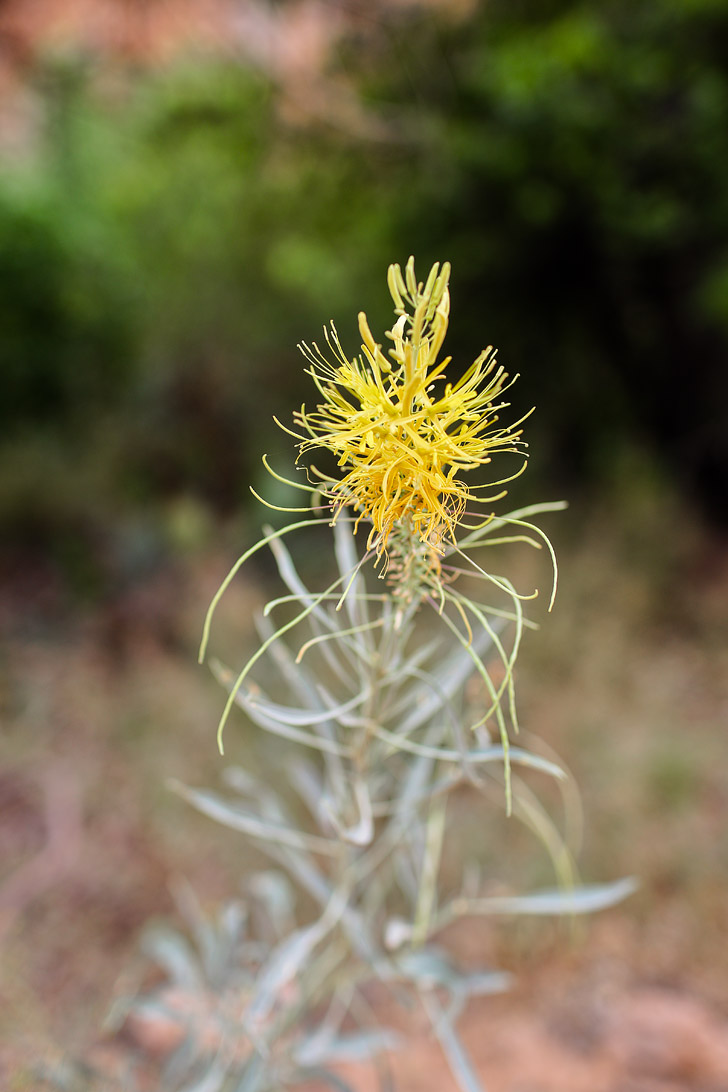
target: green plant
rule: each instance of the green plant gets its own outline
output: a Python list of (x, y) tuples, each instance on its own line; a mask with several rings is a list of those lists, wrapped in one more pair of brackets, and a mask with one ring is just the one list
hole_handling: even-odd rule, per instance
[[(609, 906), (633, 890), (632, 881), (580, 888), (570, 849), (541, 801), (533, 777), (566, 778), (557, 764), (518, 746), (513, 670), (524, 628), (533, 624), (524, 616), (524, 595), (482, 555), (514, 543), (552, 547), (531, 517), (563, 506), (543, 503), (496, 517), (490, 507), (512, 474), (486, 486), (467, 485), (461, 472), (488, 464), (500, 450), (524, 456), (520, 425), (501, 424), (507, 376), (489, 347), (457, 381), (447, 383), (440, 354), (449, 316), (448, 265), (433, 267), (425, 285), (417, 281), (411, 259), (404, 273), (391, 266), (388, 281), (398, 318), (388, 335), (393, 345), (386, 356), (360, 314), (361, 357), (346, 356), (334, 328), (325, 335), (336, 360), (331, 364), (315, 345), (303, 347), (322, 402), (295, 415), (301, 455), (313, 448), (335, 454), (339, 471), (309, 464), (305, 481), (289, 482), (308, 495), (295, 522), (266, 534), (237, 561), (209, 608), (200, 652), (204, 659), (216, 605), (243, 563), (260, 549), (270, 549), (287, 592), (269, 602), (259, 622), (261, 645), (237, 674), (215, 661), (212, 667), (229, 694), (218, 739), (234, 706), (280, 743), (280, 754), (266, 782), (237, 767), (226, 769), (226, 793), (176, 785), (177, 791), (205, 815), (254, 839), (276, 868), (247, 879), (248, 908), (229, 907), (214, 928), (192, 908), (198, 956), (181, 936), (157, 932), (153, 948), (169, 979), (151, 1001), (184, 1028), (183, 1040), (167, 1071), (168, 1088), (269, 1092), (315, 1079), (341, 1091), (349, 1087), (336, 1070), (336, 1062), (351, 1057), (378, 1057), (382, 1088), (389, 1087), (384, 1056), (398, 1037), (379, 1017), (369, 989), (377, 981), (399, 1002), (421, 1004), (463, 1092), (482, 1087), (455, 1030), (458, 1016), (469, 997), (504, 989), (508, 977), (488, 968), (465, 972), (436, 940), (444, 926), (468, 916), (514, 914), (571, 915)], [(452, 803), (466, 789), (476, 794), (478, 808), (504, 807), (542, 842), (551, 858), (558, 886), (529, 893), (495, 891), (494, 877), (481, 875), (476, 855), (452, 853), (458, 834)], [(312, 528), (331, 529), (335, 574), (324, 591), (309, 591), (283, 539)], [(270, 695), (259, 679), (267, 660)]]

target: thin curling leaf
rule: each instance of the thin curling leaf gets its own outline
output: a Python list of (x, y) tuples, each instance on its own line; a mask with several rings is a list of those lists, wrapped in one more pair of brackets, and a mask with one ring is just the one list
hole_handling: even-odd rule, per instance
[[(301, 596), (296, 594), (280, 596), (267, 602), (264, 609), (264, 616), (266, 617), (278, 606), (289, 603), (296, 603), (301, 601)], [(356, 596), (360, 601), (367, 602), (377, 602), (381, 603), (386, 600), (386, 596), (380, 595), (371, 594)], [(323, 596), (322, 602), (333, 601), (337, 603), (341, 602), (341, 595), (334, 593)], [(328, 618), (329, 625), (336, 626), (336, 620), (333, 618)], [(342, 630), (339, 632), (346, 632)]]
[(558, 584), (558, 564), (554, 548), (549, 538), (537, 525), (510, 517), (505, 517), (508, 523), (517, 526), (522, 526), (532, 531), (540, 536), (548, 549), (552, 565), (553, 576), (551, 596), (549, 600), (548, 611), (550, 612), (553, 608), (556, 596)]
[(341, 576), (319, 596), (314, 597), (311, 603), (309, 604), (290, 621), (280, 626), (270, 638), (267, 639), (249, 659), (234, 681), (226, 704), (218, 726), (217, 738), (220, 754), (224, 753), (222, 738), (225, 726), (239, 691), (246, 677), (254, 665), (265, 653), (270, 644), (277, 640), (284, 634), (299, 624), (315, 610), (322, 598), (341, 583)]
[[(520, 606), (518, 612), (509, 610), (496, 606), (490, 602), (477, 602), (481, 609), (488, 615), (502, 622), (519, 622), (525, 628), (536, 631), (540, 628), (539, 624), (525, 617)], [(468, 569), (451, 565), (443, 565), (443, 571), (451, 581), (458, 576), (466, 577), (469, 581), (474, 580), (493, 584), (492, 576), (485, 571), (474, 568)], [(472, 565), (473, 559), (468, 555), (462, 555), (467, 557)]]
[(497, 690), (494, 684), (487, 666), (483, 658), (478, 652), (474, 640), (465, 638), (450, 617), (445, 613), (437, 612), (445, 624), (453, 633), (470, 658), (478, 675), (484, 680), (491, 700), (491, 704), (486, 711), (471, 728), (473, 731), (487, 722), (491, 717), (495, 716), (499, 727), (505, 748), (508, 742), (506, 729), (501, 706), (501, 700), (505, 688), (505, 684)]
[(318, 635), (305, 642), (300, 648), (296, 657), (296, 662), (299, 663), (308, 650), (313, 647), (327, 641), (341, 641), (342, 638), (356, 636), (361, 634), (368, 633), (384, 625), (384, 619), (380, 618), (355, 626)]
[[(284, 642), (275, 642), (269, 646), (270, 656), (280, 673), (283, 680), (287, 682), (294, 694), (300, 698), (305, 707), (321, 710), (332, 707), (337, 703), (329, 697), (305, 665), (296, 664)], [(313, 736), (307, 736), (306, 741), (298, 736), (299, 730), (280, 725), (274, 721), (266, 721), (261, 725), (272, 733), (287, 737), (291, 733), (297, 737), (297, 741), (320, 750), (324, 757), (328, 775), (337, 793), (341, 794), (346, 783), (346, 777), (343, 767), (343, 757), (350, 753), (350, 748), (337, 742), (335, 727), (329, 720), (316, 727), (316, 743)], [(263, 640), (271, 637), (275, 631), (263, 619), (261, 626)], [(253, 722), (258, 714), (249, 714)]]
[[(406, 663), (399, 672), (400, 677), (411, 673), (424, 684), (428, 692), (423, 695), (421, 686), (408, 695), (408, 702), (411, 712), (400, 724), (398, 734), (409, 735), (430, 720), (442, 710), (448, 706), (455, 694), (459, 692), (474, 669), (471, 653), (466, 649), (457, 646), (448, 653), (443, 653), (440, 664), (426, 673), (420, 673), (411, 660)], [(473, 650), (482, 657), (488, 648), (489, 636), (485, 633), (475, 635)], [(438, 651), (442, 647), (439, 640), (435, 647)]]
[[(465, 743), (455, 708), (437, 684), (425, 673), (409, 666), (401, 668), (400, 675), (420, 683), (419, 688), (416, 684), (409, 687), (405, 693), (405, 704), (401, 700), (394, 707), (386, 709), (381, 721), (395, 725), (395, 735), (406, 738), (424, 724), (431, 723), (437, 717), (447, 724), (450, 738), (454, 738), (459, 749), (464, 747)], [(404, 709), (410, 709), (414, 705), (414, 715), (401, 720), (401, 714)], [(422, 688), (426, 688), (426, 696), (423, 701)], [(428, 697), (435, 700), (427, 701)]]
[(354, 571), (355, 575), (350, 592), (345, 601), (346, 610), (352, 626), (359, 626), (367, 624), (370, 620), (367, 608), (367, 597), (360, 598), (366, 589), (360, 569), (356, 569), (359, 559), (350, 525), (344, 521), (338, 519), (334, 526), (334, 546), (336, 559), (340, 574)]
[[(284, 642), (274, 643), (269, 646), (270, 658), (282, 682), (286, 683), (292, 695), (300, 704), (302, 708), (321, 709), (321, 704), (316, 690), (315, 679), (305, 666), (297, 664)], [(265, 641), (274, 634), (275, 629), (267, 618), (259, 614), (254, 620), (260, 640)], [(229, 678), (232, 679), (232, 671)]]
[(524, 517), (542, 513), (564, 510), (567, 506), (566, 502), (549, 502), (527, 506), (501, 517), (495, 517), (482, 527), (460, 540), (456, 547), (459, 552), (487, 544), (489, 536), (496, 530), (509, 526), (523, 527), (539, 536), (548, 549), (552, 565), (553, 574), (552, 587), (549, 603), (548, 610), (552, 610), (556, 596), (558, 581), (558, 566), (555, 552), (549, 537), (536, 525), (525, 519)]
[(543, 758), (557, 763), (562, 771), (562, 777), (559, 781), (559, 789), (562, 801), (563, 815), (564, 841), (575, 858), (582, 846), (584, 827), (584, 808), (573, 773), (565, 763), (558, 757), (553, 749), (541, 739), (526, 731), (522, 731), (521, 740), (524, 746), (530, 742), (533, 753), (540, 754)]
[(236, 697), (236, 703), (244, 710), (251, 721), (259, 727), (272, 734), (310, 748), (315, 749), (327, 754), (342, 757), (351, 757), (351, 748), (327, 738), (323, 735), (315, 735), (264, 714), (257, 705), (247, 700), (246, 696), (239, 691)]
[[(513, 672), (521, 641), (523, 629), (520, 604), (516, 598), (517, 610), (516, 624), (511, 651), (508, 656), (503, 645), (482, 609), (470, 599), (455, 592), (450, 592), (451, 597), (461, 605), (462, 609), (470, 611), (479, 624), (491, 638), (499, 656), (504, 669), (504, 678), (495, 695), (500, 705), (504, 692), (507, 696), (510, 719), (515, 732), (520, 731), (515, 701), (515, 691), (513, 677)], [(472, 726), (473, 731), (485, 724), (490, 714), (486, 715)]]
[(377, 738), (390, 745), (392, 752), (404, 752), (445, 762), (461, 765), (465, 762), (475, 765), (492, 764), (503, 764), (507, 758), (510, 763), (517, 764), (545, 773), (558, 780), (564, 779), (566, 775), (558, 765), (542, 757), (509, 745), (507, 750), (502, 746), (495, 745), (485, 748), (473, 748), (465, 752), (445, 747), (415, 742), (374, 724), (371, 731)]
[(256, 814), (231, 805), (215, 794), (208, 791), (190, 789), (180, 783), (172, 781), (169, 786), (202, 813), (226, 826), (260, 839), (330, 856), (338, 856), (341, 848), (337, 842), (295, 830), (268, 819), (262, 819)]
[(583, 886), (570, 890), (548, 889), (520, 896), (495, 896), (473, 899), (454, 899), (448, 909), (448, 920), (471, 915), (502, 915), (523, 914), (541, 916), (554, 916), (587, 914), (613, 907), (634, 893), (640, 885), (635, 878), (628, 877), (608, 884)]
[[(349, 748), (337, 742), (334, 725), (328, 721), (316, 727), (316, 737), (267, 719), (263, 717), (259, 722), (255, 718), (260, 715), (248, 713), (251, 719), (272, 733), (286, 738), (290, 738), (321, 751), (327, 768), (327, 772), (336, 791), (342, 793), (346, 780), (341, 759), (349, 753)], [(336, 703), (326, 695), (305, 666), (296, 663), (283, 642), (274, 642), (269, 648), (271, 658), (283, 678), (305, 707), (320, 710), (332, 708)], [(265, 621), (261, 620), (262, 640), (269, 637), (275, 632)]]
[[(457, 605), (465, 612), (469, 610), (490, 638), (498, 654), (504, 669), (504, 677), (494, 696), (494, 700), (501, 701), (504, 693), (508, 695), (511, 719), (516, 732), (518, 729), (518, 723), (513, 698), (513, 670), (520, 645), (522, 630), (520, 619), (517, 623), (511, 652), (508, 656), (497, 633), (490, 624), (485, 614), (474, 602), (465, 596), (453, 591), (446, 594), (446, 599)], [(477, 722), (473, 729), (479, 727), (489, 719), (490, 714), (486, 714), (481, 721)]]
[(514, 815), (524, 823), (541, 842), (547, 851), (552, 862), (557, 879), (562, 889), (572, 890), (576, 882), (576, 866), (562, 835), (533, 791), (519, 779), (514, 779)]
[[(481, 528), (458, 540), (457, 545), (460, 549), (474, 548), (480, 545), (482, 541), (494, 532), (508, 527), (510, 520), (522, 520), (532, 516), (551, 513), (565, 510), (569, 506), (567, 501), (555, 501), (553, 502), (541, 502), (529, 505), (513, 511), (504, 516), (491, 515), (483, 524)], [(449, 553), (449, 548), (446, 547), (445, 554)]]
[[(244, 710), (251, 721), (268, 732), (326, 753), (343, 757), (351, 756), (351, 748), (332, 739), (323, 733), (322, 729), (330, 723), (330, 717), (326, 716), (314, 723), (320, 734), (314, 734), (305, 731), (278, 718), (270, 717), (262, 711), (258, 702), (252, 700), (246, 692), (241, 689), (236, 695), (235, 702)], [(226, 689), (231, 690), (234, 675), (226, 668), (216, 664), (214, 671), (216, 676)]]
[(510, 582), (489, 572), (476, 564), (472, 558), (459, 547), (455, 547), (453, 552), (458, 554), (470, 563), (480, 576), (485, 580), (489, 582), (512, 600), (514, 604), (531, 601), (538, 597), (538, 588), (529, 594), (518, 593)]
[(341, 610), (344, 603), (348, 597), (359, 575), (360, 571), (365, 564), (373, 555), (369, 550), (358, 560), (351, 571), (351, 575), (345, 584), (344, 589), (338, 602), (336, 608), (337, 611)]
[(319, 524), (327, 522), (319, 517), (296, 522), (277, 531), (271, 531), (249, 549), (235, 562), (215, 594), (205, 617), (198, 659), (203, 664), (209, 640), (212, 620), (217, 607), (225, 592), (244, 563), (258, 551), (284, 535), (301, 528)]
[[(297, 596), (302, 606), (310, 608), (311, 622), (320, 624), (324, 631), (335, 631), (339, 628), (337, 623), (321, 605), (330, 598), (332, 590), (345, 584), (353, 573), (349, 572), (340, 573), (340, 579), (323, 593), (316, 596), (306, 588), (299, 576), (289, 552), (281, 542), (276, 540), (271, 542), (270, 546), (280, 576), (293, 595)], [(344, 685), (347, 680), (347, 671), (339, 662), (339, 658), (325, 645), (322, 652), (327, 664)], [(351, 656), (351, 639), (343, 638), (339, 643), (339, 651), (352, 667), (356, 667), (356, 656)], [(354, 645), (355, 652), (359, 652)]]
[(363, 704), (369, 696), (369, 691), (364, 691), (345, 701), (333, 704), (328, 708), (315, 712), (277, 704), (258, 694), (250, 694), (244, 695), (246, 709), (258, 710), (267, 717), (285, 724), (302, 727), (319, 725), (331, 720), (335, 720)]
[(500, 703), (496, 696), (496, 692), (492, 680), (485, 664), (470, 645), (466, 642), (454, 624), (444, 613), (441, 617), (471, 657), (478, 673), (485, 683), (492, 700), (492, 704), (486, 715), (478, 723), (485, 723), (490, 716), (495, 716), (498, 725), (503, 751), (503, 760), (506, 800), (506, 811), (509, 816), (512, 810), (511, 770), (509, 753), (510, 749), (510, 742)]

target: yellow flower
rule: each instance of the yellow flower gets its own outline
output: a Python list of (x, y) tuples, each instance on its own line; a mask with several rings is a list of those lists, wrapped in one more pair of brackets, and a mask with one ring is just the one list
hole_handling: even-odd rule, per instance
[(345, 475), (339, 479), (320, 474), (322, 491), (337, 512), (348, 505), (373, 524), (367, 545), (381, 555), (394, 528), (402, 527), (439, 552), (444, 540), (454, 541), (457, 524), (478, 493), (459, 478), (459, 473), (488, 464), (494, 451), (517, 451), (523, 445), (517, 425), (498, 426), (498, 413), (507, 403), (497, 401), (509, 384), (507, 373), (496, 362), (495, 350), (489, 345), (456, 383), (446, 382), (444, 372), (451, 358), (438, 359), (448, 326), (450, 263), (434, 265), (424, 286), (415, 279), (414, 262), (410, 257), (403, 275), (399, 265), (389, 266), (388, 283), (398, 318), (387, 336), (393, 343), (386, 357), (372, 335), (364, 313), (359, 313), (362, 355), (350, 361), (344, 353), (334, 326), (324, 332), (336, 362), (328, 362), (316, 344), (299, 346), (311, 364), (308, 370), (324, 400), (311, 412), (304, 406), (293, 417), (307, 436), (299, 437), (301, 453), (313, 448), (326, 448), (335, 454)]

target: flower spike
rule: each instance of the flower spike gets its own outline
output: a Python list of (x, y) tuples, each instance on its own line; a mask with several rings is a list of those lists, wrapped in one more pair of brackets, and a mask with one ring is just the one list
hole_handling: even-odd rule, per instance
[(497, 366), (495, 350), (490, 345), (456, 382), (446, 382), (444, 373), (450, 358), (438, 359), (449, 321), (449, 263), (433, 265), (424, 287), (416, 278), (412, 257), (403, 272), (397, 264), (389, 267), (388, 284), (398, 318), (387, 336), (393, 343), (386, 356), (373, 336), (364, 313), (360, 313), (361, 355), (351, 360), (345, 354), (333, 325), (325, 337), (334, 359), (331, 364), (316, 347), (300, 346), (323, 401), (313, 411), (303, 407), (294, 416), (296, 426), (306, 435), (298, 437), (300, 454), (319, 447), (332, 451), (344, 473), (340, 479), (328, 481), (322, 490), (336, 510), (349, 506), (372, 524), (368, 545), (378, 556), (386, 551), (394, 529), (405, 527), (434, 553), (441, 554), (447, 543), (455, 543), (457, 524), (476, 495), (458, 474), (488, 464), (494, 451), (523, 452), (520, 424), (500, 426), (498, 412), (508, 405), (500, 397), (510, 384), (504, 368)]

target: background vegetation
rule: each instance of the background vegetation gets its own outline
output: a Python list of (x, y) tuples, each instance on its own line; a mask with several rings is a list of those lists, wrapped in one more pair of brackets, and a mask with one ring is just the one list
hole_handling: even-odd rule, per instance
[[(286, 416), (306, 391), (295, 343), (334, 317), (350, 350), (357, 348), (351, 315), (366, 306), (377, 329), (387, 318), (381, 272), (392, 259), (452, 260), (457, 362), (470, 359), (486, 339), (499, 346), (507, 367), (526, 376), (515, 398), (539, 408), (529, 431), (541, 479), (572, 492), (579, 485), (627, 492), (644, 478), (672, 483), (715, 524), (726, 522), (728, 286), (728, 200), (724, 183), (728, 158), (728, 4), (711, 0), (654, 3), (493, 0), (454, 17), (452, 9), (386, 8), (365, 20), (355, 6), (331, 42), (319, 89), (297, 88), (298, 116), (286, 112), (286, 81), (227, 56), (183, 57), (161, 66), (131, 70), (117, 60), (67, 51), (39, 55), (29, 77), (36, 119), (0, 172), (0, 365), (3, 377), (0, 503), (7, 551), (51, 553), (77, 591), (94, 594), (109, 580), (128, 544), (164, 538), (163, 514), (172, 511), (175, 533), (194, 536), (204, 520), (244, 510), (261, 451), (288, 442), (270, 434), (271, 412)], [(333, 106), (342, 97), (352, 107), (344, 117)]]

